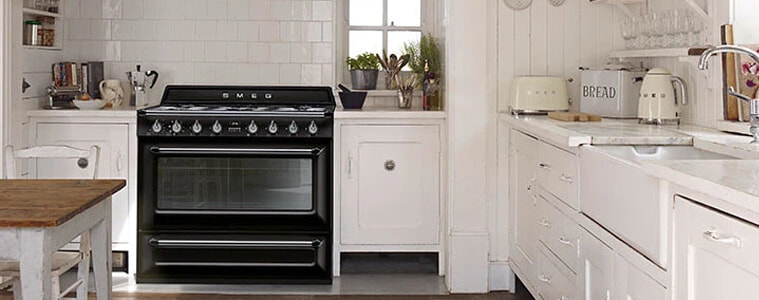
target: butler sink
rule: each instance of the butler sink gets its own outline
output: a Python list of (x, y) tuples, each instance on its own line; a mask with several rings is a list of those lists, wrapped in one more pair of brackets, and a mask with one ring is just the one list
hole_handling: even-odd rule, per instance
[(661, 160), (714, 160), (735, 159), (732, 157), (687, 146), (581, 146), (580, 151), (580, 208), (583, 213), (614, 234), (648, 258), (663, 268), (667, 268), (667, 262), (669, 211), (672, 199), (662, 187), (660, 180), (646, 172), (644, 161)]

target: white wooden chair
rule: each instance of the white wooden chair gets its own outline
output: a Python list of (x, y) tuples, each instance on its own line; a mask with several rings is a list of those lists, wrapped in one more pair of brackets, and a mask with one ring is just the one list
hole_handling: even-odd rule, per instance
[[(78, 252), (57, 251), (53, 256), (52, 263), (52, 288), (58, 299), (62, 299), (76, 288), (77, 299), (82, 300), (87, 299), (90, 257), (91, 253), (90, 235), (88, 230), (80, 234), (80, 248)], [(77, 159), (72, 164), (71, 168), (81, 168), (84, 172), (81, 179), (97, 179), (97, 169), (99, 158), (99, 147), (93, 146), (86, 150), (65, 146), (39, 146), (26, 149), (15, 150), (10, 145), (5, 151), (5, 169), (7, 178), (12, 179), (20, 178), (16, 164), (20, 159), (40, 161), (50, 159), (66, 160)], [(0, 290), (19, 284), (20, 275), (18, 262), (0, 262)], [(60, 286), (60, 276), (76, 265), (78, 265), (78, 272), (77, 279), (74, 283), (62, 290)], [(14, 290), (14, 299), (18, 300), (22, 297)]]

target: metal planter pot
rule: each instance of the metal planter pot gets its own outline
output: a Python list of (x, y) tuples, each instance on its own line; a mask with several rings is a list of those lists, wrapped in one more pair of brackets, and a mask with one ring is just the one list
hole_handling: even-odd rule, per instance
[(378, 74), (378, 70), (351, 70), (351, 75), (352, 85), (353, 89), (358, 90), (375, 90), (377, 82)]

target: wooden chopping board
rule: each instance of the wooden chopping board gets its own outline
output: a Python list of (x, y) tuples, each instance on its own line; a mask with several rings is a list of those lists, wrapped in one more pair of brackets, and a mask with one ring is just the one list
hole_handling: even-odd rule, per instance
[(573, 112), (549, 112), (548, 115), (549, 118), (561, 121), (568, 122), (594, 122), (603, 120), (601, 116), (583, 113)]

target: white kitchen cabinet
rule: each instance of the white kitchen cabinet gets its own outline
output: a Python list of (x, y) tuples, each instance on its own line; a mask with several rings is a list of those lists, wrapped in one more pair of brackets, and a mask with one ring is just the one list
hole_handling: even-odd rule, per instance
[(759, 259), (755, 258), (759, 250), (759, 227), (729, 215), (706, 207), (681, 197), (676, 197), (674, 215), (674, 252), (673, 261), (675, 289), (673, 300), (738, 299), (755, 299), (759, 293)]
[(540, 297), (547, 300), (572, 300), (579, 299), (578, 297), (575, 274), (568, 269), (563, 264), (552, 259), (554, 256), (545, 248), (540, 246), (541, 250), (538, 254), (537, 259), (538, 273), (535, 279)]
[(580, 245), (580, 260), (582, 264), (580, 268), (579, 280), (583, 283), (581, 291), (581, 299), (590, 300), (611, 300), (614, 290), (614, 271), (615, 255), (612, 249), (588, 232), (584, 233), (583, 241)]
[(536, 261), (538, 253), (538, 217), (536, 181), (536, 170), (538, 162), (537, 153), (539, 142), (534, 138), (516, 130), (512, 130), (511, 135), (510, 147), (511, 151), (510, 158), (511, 173), (509, 177), (511, 186), (510, 193), (510, 211), (512, 212), (513, 228), (510, 232), (511, 248), (511, 261), (522, 274), (520, 274), (528, 288), (537, 276), (536, 272), (537, 266)]
[(541, 195), (538, 200), (538, 235), (539, 239), (571, 272), (576, 274), (578, 269), (578, 261), (579, 245), (582, 238), (582, 228)]
[(357, 125), (341, 127), (341, 139), (340, 202), (341, 220), (340, 242), (345, 245), (436, 245), (440, 243), (440, 167), (441, 151), (440, 128), (436, 126), (413, 126), (383, 125), (375, 126)]
[(615, 282), (614, 289), (614, 295), (611, 299), (630, 300), (665, 300), (667, 295), (667, 291), (665, 287), (660, 284), (616, 253), (614, 265), (614, 278)]
[[(94, 145), (100, 148), (97, 179), (128, 179), (128, 139), (129, 129), (127, 125), (73, 124), (47, 123), (39, 123), (36, 128), (36, 145), (66, 145), (86, 149)], [(129, 203), (129, 188), (124, 188), (112, 196), (112, 220), (113, 244), (125, 244), (129, 242), (128, 229)], [(38, 178), (81, 178), (80, 172), (72, 158), (72, 161), (58, 160), (38, 160), (36, 164), (36, 170), (30, 170), (36, 173)]]

